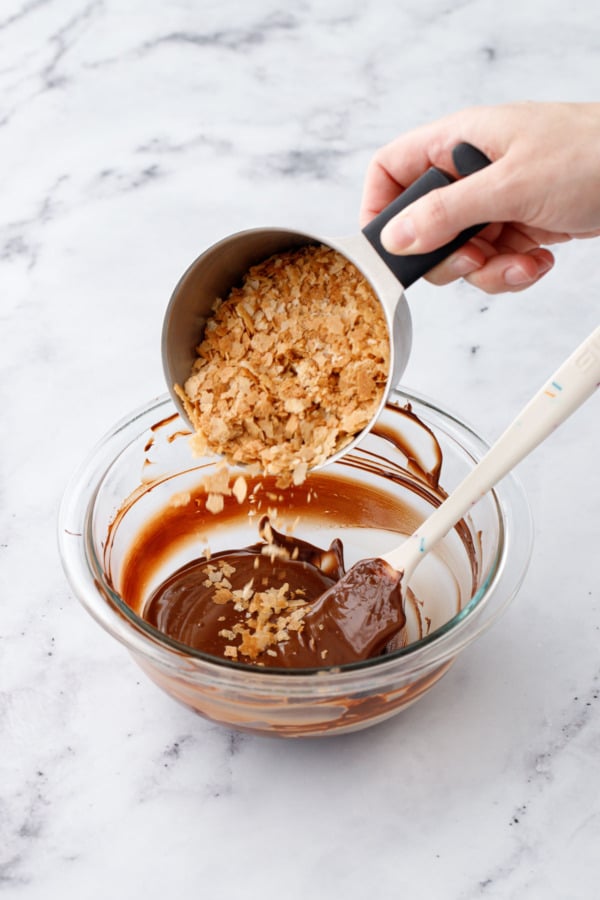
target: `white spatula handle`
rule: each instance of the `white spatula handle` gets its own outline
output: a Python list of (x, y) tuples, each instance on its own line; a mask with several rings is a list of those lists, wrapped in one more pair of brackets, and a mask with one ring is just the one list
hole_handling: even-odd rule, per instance
[(382, 557), (395, 568), (402, 570), (407, 578), (421, 556), (445, 536), (448, 532), (482, 496), (496, 484), (577, 409), (600, 385), (600, 325), (558, 369), (544, 386), (531, 400), (478, 464), (444, 502), (403, 545)]

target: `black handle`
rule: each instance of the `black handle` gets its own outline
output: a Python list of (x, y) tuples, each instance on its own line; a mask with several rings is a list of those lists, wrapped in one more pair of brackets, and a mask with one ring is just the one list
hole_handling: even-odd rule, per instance
[[(466, 229), (449, 242), (436, 250), (427, 253), (402, 256), (388, 253), (383, 247), (380, 240), (380, 234), (385, 224), (398, 213), (419, 198), (433, 190), (450, 184), (455, 180), (452, 176), (440, 169), (432, 167), (410, 186), (363, 229), (363, 233), (403, 286), (408, 287), (445, 259), (485, 227), (488, 223), (477, 224)], [(453, 161), (460, 176), (467, 176), (491, 164), (490, 160), (478, 149), (467, 143), (460, 143), (453, 149)]]

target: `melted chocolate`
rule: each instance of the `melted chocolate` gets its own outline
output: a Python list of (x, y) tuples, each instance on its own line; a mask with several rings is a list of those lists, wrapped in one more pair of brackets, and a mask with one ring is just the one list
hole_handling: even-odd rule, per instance
[[(194, 560), (178, 570), (154, 591), (144, 612), (144, 618), (167, 635), (191, 647), (215, 656), (271, 667), (300, 669), (347, 664), (381, 655), (390, 639), (396, 636), (405, 623), (399, 575), (380, 559), (361, 560), (344, 574), (342, 544), (337, 539), (326, 552), (308, 543), (277, 533), (264, 518), (260, 527), (263, 534), (267, 530), (272, 543), (260, 543), (241, 550), (225, 551), (207, 559)], [(268, 618), (272, 634), (278, 632), (284, 635), (257, 652), (253, 646), (251, 623), (256, 623), (256, 610), (249, 608), (250, 594), (281, 589), (282, 585), (288, 585), (286, 595), (293, 601), (292, 611), (303, 613), (298, 628), (278, 627), (283, 610), (274, 611)], [(249, 636), (251, 652), (244, 652), (244, 633)], [(237, 599), (250, 584), (244, 603)], [(228, 599), (222, 602), (219, 587)], [(273, 551), (284, 549), (284, 557)], [(224, 577), (228, 586), (222, 589)]]

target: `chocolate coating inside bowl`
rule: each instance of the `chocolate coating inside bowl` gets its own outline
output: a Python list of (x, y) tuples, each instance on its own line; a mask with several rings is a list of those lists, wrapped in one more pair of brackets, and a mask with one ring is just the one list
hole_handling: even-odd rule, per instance
[(192, 561), (174, 573), (153, 592), (143, 616), (165, 634), (192, 647), (213, 655), (265, 666), (284, 668), (308, 668), (348, 664), (383, 654), (390, 639), (397, 635), (406, 621), (399, 583), (401, 577), (380, 559), (360, 560), (345, 574), (341, 541), (334, 541), (328, 551), (278, 533), (263, 520), (260, 531), (268, 533), (272, 543), (262, 542), (241, 550), (226, 551), (210, 558)]
[[(377, 543), (368, 550), (370, 534), (407, 535), (418, 526), (427, 510), (439, 505), (445, 495), (439, 484), (442, 454), (433, 433), (406, 408), (391, 407), (397, 428), (388, 421), (375, 427), (377, 453), (363, 446), (336, 464), (335, 471), (313, 472), (303, 485), (279, 489), (271, 476), (247, 478), (247, 495), (242, 503), (234, 494), (224, 495), (222, 508), (216, 516), (207, 508), (207, 491), (202, 482), (179, 496), (177, 471), (147, 482), (143, 492), (134, 492), (115, 517), (105, 543), (106, 570), (110, 573), (114, 539), (123, 518), (150, 492), (174, 484), (171, 500), (145, 522), (127, 549), (116, 579), (116, 590), (132, 610), (167, 635), (197, 651), (251, 665), (296, 668), (330, 667), (376, 657), (425, 635), (431, 623), (423, 604), (407, 590), (403, 606), (398, 575), (376, 557)], [(358, 559), (356, 541), (364, 558), (345, 572), (341, 540), (337, 539), (325, 550), (294, 535), (324, 533), (330, 535), (354, 529), (354, 559)], [(266, 542), (251, 544), (257, 521), (273, 505), (284, 515), (294, 534), (274, 531)], [(471, 571), (473, 589), (477, 580), (477, 554), (468, 526), (463, 521), (456, 528)], [(168, 419), (155, 427), (145, 449), (150, 455), (160, 430), (172, 427)], [(188, 560), (183, 566), (169, 565), (180, 552)], [(229, 541), (227, 535), (245, 531), (243, 540)], [(454, 606), (449, 616), (460, 610), (461, 601), (457, 592)], [(199, 545), (203, 542), (211, 549), (202, 557)], [(199, 547), (190, 562), (189, 544)], [(384, 445), (391, 445), (389, 457)]]

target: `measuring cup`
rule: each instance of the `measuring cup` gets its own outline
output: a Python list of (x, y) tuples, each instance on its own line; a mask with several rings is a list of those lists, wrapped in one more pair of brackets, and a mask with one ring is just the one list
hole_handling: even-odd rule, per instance
[[(162, 335), (162, 361), (168, 388), (179, 414), (189, 425), (189, 420), (174, 385), (183, 385), (191, 373), (206, 322), (217, 298), (225, 298), (252, 266), (272, 255), (311, 244), (326, 245), (341, 253), (357, 267), (370, 284), (384, 311), (388, 333), (390, 357), (389, 372), (383, 397), (370, 423), (347, 444), (328, 459), (327, 464), (347, 453), (374, 424), (385, 404), (389, 392), (398, 382), (408, 362), (412, 337), (411, 315), (403, 291), (450, 255), (486, 225), (482, 224), (466, 229), (450, 242), (430, 253), (401, 256), (388, 253), (381, 244), (380, 235), (385, 224), (396, 214), (423, 195), (454, 182), (453, 176), (436, 167), (432, 167), (390, 204), (358, 234), (334, 240), (314, 233), (271, 227), (254, 228), (230, 235), (210, 247), (191, 264), (176, 286), (165, 313)], [(461, 143), (454, 148), (453, 159), (457, 172), (466, 177), (490, 164), (490, 160), (472, 145)]]

